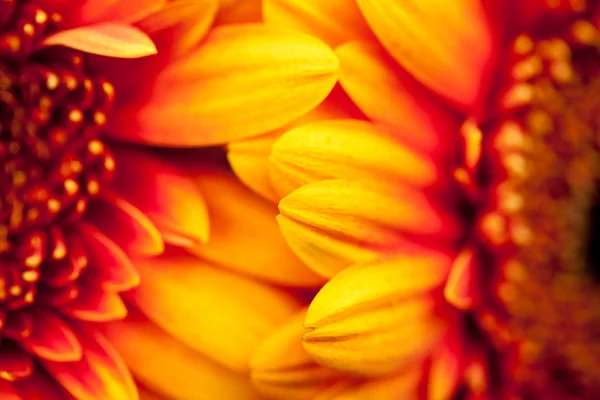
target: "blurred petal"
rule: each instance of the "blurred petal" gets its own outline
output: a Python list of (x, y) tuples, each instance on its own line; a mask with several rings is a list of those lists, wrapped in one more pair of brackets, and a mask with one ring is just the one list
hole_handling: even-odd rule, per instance
[(294, 400), (313, 399), (317, 394), (336, 380), (339, 376), (336, 372), (320, 366), (313, 361), (302, 345), (301, 338), (306, 330), (302, 327), (307, 309), (303, 309), (295, 315), (283, 326), (261, 343), (253, 354), (251, 361), (251, 375), (253, 383), (260, 392), (271, 398)]
[(218, 25), (245, 23), (255, 23), (262, 22), (262, 17), (261, 0), (221, 0), (222, 7), (219, 10), (215, 24)]
[(449, 335), (440, 346), (437, 350), (433, 352), (427, 385), (428, 389), (428, 400), (443, 400), (451, 398), (460, 383), (464, 373), (465, 363), (464, 355), (465, 349), (460, 337), (465, 333), (460, 331), (458, 335)]
[(421, 150), (428, 152), (436, 151), (446, 142), (452, 142), (452, 134), (459, 126), (446, 106), (441, 106), (435, 97), (428, 93), (408, 74), (399, 68), (383, 49), (371, 43), (354, 41), (342, 45), (335, 49), (340, 62), (340, 82), (343, 88), (366, 115), (373, 120), (393, 128), (399, 139)]
[(237, 177), (250, 188), (264, 197), (275, 202), (279, 202), (280, 198), (274, 191), (268, 175), (268, 159), (273, 143), (280, 137), (282, 133), (294, 127), (313, 121), (350, 118), (361, 118), (360, 112), (337, 84), (327, 98), (317, 107), (291, 123), (287, 126), (269, 134), (257, 137), (229, 143), (228, 148), (228, 160)]
[(439, 342), (445, 327), (441, 318), (436, 317), (436, 299), (428, 293), (439, 286), (447, 276), (450, 258), (439, 254), (430, 254), (417, 257), (400, 256), (393, 259), (352, 267), (340, 273), (324, 286), (312, 302), (306, 315), (305, 326), (313, 329), (303, 336), (304, 347), (318, 362), (335, 369), (364, 375), (378, 375), (395, 371), (408, 366), (426, 356), (433, 346)]
[(480, 93), (482, 79), (486, 65), (489, 61), (492, 50), (491, 36), (481, 0), (457, 0), (453, 1), (441, 0), (405, 0), (400, 2), (393, 0), (357, 0), (359, 6), (369, 24), (381, 42), (395, 59), (413, 75), (435, 91), (464, 106), (472, 106)]
[(355, 0), (331, 0), (327, 1), (315, 0), (264, 0), (263, 5), (264, 20), (267, 24), (288, 29), (293, 29), (313, 35), (334, 46), (346, 41), (372, 37), (371, 32), (357, 6)]
[(115, 124), (112, 131), (118, 138), (133, 141), (172, 146), (192, 146), (222, 144), (229, 141), (258, 135), (280, 127), (312, 109), (326, 97), (336, 82), (337, 59), (328, 46), (314, 38), (303, 34), (281, 31), (261, 25), (252, 24), (220, 27), (210, 33), (199, 50), (187, 57), (177, 60), (163, 69), (155, 81), (152, 94), (146, 103), (123, 105), (115, 117)]
[(106, 22), (93, 25), (60, 31), (43, 40), (42, 45), (47, 46), (61, 45), (69, 47), (73, 49), (92, 54), (111, 57), (122, 58), (138, 58), (158, 53), (156, 47), (150, 38), (142, 31), (132, 26), (115, 22)]
[(204, 243), (208, 240), (209, 232), (209, 221), (204, 198), (201, 191), (185, 171), (150, 152), (129, 148), (117, 148), (114, 152), (118, 165), (126, 172), (116, 175), (114, 184), (117, 191), (131, 202), (151, 220), (158, 229), (166, 242), (183, 246), (192, 246)]
[(390, 399), (415, 400), (420, 399), (420, 386), (424, 367), (417, 367), (397, 373), (390, 377), (381, 379), (371, 379), (367, 381), (352, 381), (342, 382), (332, 387), (315, 398), (315, 400), (357, 400)]
[(128, 256), (112, 241), (100, 231), (92, 226), (85, 224), (81, 224), (80, 233), (85, 242), (88, 253), (90, 257), (90, 263), (89, 267), (86, 271), (86, 278), (94, 282), (94, 286), (98, 286), (107, 291), (124, 291), (133, 288), (139, 284), (139, 276)]
[[(23, 380), (16, 381), (13, 384), (22, 395), (24, 400), (63, 400), (70, 398), (63, 388), (62, 388), (44, 372), (43, 372), (38, 369), (34, 374)], [(3, 394), (0, 388), (0, 398), (4, 400)]]
[(417, 187), (431, 186), (437, 178), (437, 171), (432, 163), (393, 138), (390, 133), (366, 121), (352, 120), (334, 120), (317, 122), (297, 127), (285, 133), (275, 142), (269, 158), (269, 176), (275, 191), (279, 196), (284, 197), (296, 189), (308, 183), (321, 180), (336, 178), (383, 180), (390, 182), (404, 182)]
[[(169, 52), (179, 55), (188, 51), (200, 43), (201, 39), (206, 35), (213, 21), (217, 11), (218, 5), (218, 0), (172, 0), (156, 8), (143, 17), (136, 21), (136, 25), (151, 36), (162, 45), (164, 41), (168, 41), (167, 47)], [(164, 49), (160, 49), (161, 54)]]
[(249, 370), (249, 357), (259, 342), (298, 308), (296, 301), (284, 292), (258, 282), (215, 268), (196, 258), (181, 254), (168, 254), (159, 258), (135, 260), (144, 284), (134, 290), (132, 296), (136, 304), (149, 318), (166, 331), (189, 346), (234, 370), (245, 371)]
[(111, 345), (107, 339), (98, 332), (79, 329), (77, 333), (83, 347), (83, 357), (80, 361), (71, 363), (42, 361), (45, 368), (54, 378), (78, 400), (138, 400), (137, 388), (125, 364), (117, 352)]
[(1, 381), (0, 379), (0, 398), (3, 400), (23, 400), (23, 399), (16, 390), (11, 383), (6, 380), (2, 379)]
[(61, 312), (70, 317), (86, 321), (101, 322), (105, 322), (124, 318), (127, 313), (126, 307), (118, 293), (107, 292), (94, 288), (84, 287), (73, 301), (67, 305), (61, 308)]
[(35, 325), (31, 331), (31, 335), (25, 337), (20, 340), (21, 345), (28, 351), (44, 359), (61, 362), (76, 361), (80, 359), (82, 355), (82, 349), (77, 337), (69, 325), (57, 316), (46, 311), (33, 309), (28, 311)]
[(170, 336), (154, 324), (138, 314), (134, 314), (126, 320), (104, 326), (105, 334), (122, 356), (136, 378), (149, 388), (174, 400), (188, 400), (197, 398), (200, 394), (207, 399), (240, 400), (256, 398), (247, 377), (236, 374), (224, 367), (217, 364), (200, 353), (194, 350)]
[(150, 220), (138, 209), (121, 197), (110, 194), (107, 194), (104, 199), (93, 206), (89, 213), (89, 217), (95, 226), (99, 227), (106, 235), (122, 249), (129, 253), (145, 255), (154, 255), (161, 254), (164, 250), (164, 243), (160, 233)]
[(426, 196), (417, 190), (398, 184), (391, 184), (380, 182), (338, 179), (310, 183), (296, 190), (279, 202), (280, 215), (278, 219), (283, 235), (292, 249), (309, 266), (322, 275), (330, 277), (353, 263), (370, 261), (380, 254), (387, 254), (401, 252), (411, 252), (416, 249), (415, 240), (426, 240), (433, 246), (441, 247), (458, 237), (457, 223), (443, 211), (434, 206)]
[(214, 222), (211, 228), (211, 238), (206, 244), (189, 249), (194, 253), (225, 267), (280, 284), (294, 286), (318, 286), (324, 281), (303, 264), (289, 248), (283, 238), (275, 220), (277, 213), (276, 207), (253, 193), (243, 186), (230, 174), (206, 171), (199, 176), (197, 183), (205, 195), (210, 219)]

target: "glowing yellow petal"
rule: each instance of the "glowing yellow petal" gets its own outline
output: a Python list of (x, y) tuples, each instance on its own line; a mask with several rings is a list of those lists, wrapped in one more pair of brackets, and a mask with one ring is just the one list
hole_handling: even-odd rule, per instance
[(171, 253), (164, 256), (150, 259), (137, 259), (133, 261), (138, 268), (143, 284), (132, 293), (132, 297), (138, 307), (153, 321), (164, 330), (191, 347), (234, 370), (245, 371), (249, 370), (249, 359), (256, 346), (269, 334), (289, 317), (298, 307), (296, 301), (284, 292), (269, 286), (209, 265), (205, 262), (187, 255), (176, 253)]
[(450, 264), (450, 258), (439, 254), (428, 254), (420, 256), (402, 256), (389, 260), (356, 266), (343, 271), (326, 284), (314, 299), (307, 312), (305, 326), (313, 329), (303, 336), (305, 348), (318, 362), (335, 369), (359, 374), (376, 375), (393, 372), (422, 359), (440, 339), (446, 328), (444, 322), (436, 316), (436, 298), (428, 292), (439, 287), (447, 275)]
[(286, 131), (293, 127), (314, 121), (351, 118), (356, 117), (358, 113), (355, 106), (339, 86), (336, 86), (324, 102), (308, 113), (297, 119), (285, 127), (266, 135), (234, 142), (228, 145), (228, 159), (232, 168), (240, 180), (249, 187), (264, 197), (278, 203), (281, 197), (275, 193), (268, 175), (268, 159), (273, 143)]
[(435, 244), (439, 246), (454, 240), (458, 236), (457, 224), (441, 211), (433, 206), (431, 200), (420, 192), (397, 183), (393, 184), (361, 180), (335, 179), (311, 183), (296, 190), (278, 203), (281, 214), (278, 219), (283, 235), (292, 249), (306, 264), (324, 276), (332, 276), (341, 270), (352, 264), (371, 260), (379, 254), (387, 254), (403, 251), (413, 251), (415, 247), (410, 240), (414, 237), (435, 238)]
[(321, 121), (294, 128), (281, 136), (274, 144), (269, 160), (269, 174), (272, 185), (279, 196), (284, 197), (296, 189), (308, 183), (320, 180), (335, 178), (362, 179), (380, 180), (389, 182), (400, 181), (419, 187), (425, 187), (434, 183), (437, 177), (436, 169), (431, 161), (409, 149), (392, 137), (390, 133), (366, 121), (354, 120), (338, 120), (336, 121)]
[(402, 71), (380, 46), (366, 42), (353, 41), (343, 44), (335, 50), (340, 62), (340, 83), (359, 108), (371, 119), (393, 128), (398, 138), (427, 152), (435, 152), (446, 141), (450, 141), (459, 127), (448, 108), (440, 104), (440, 102), (404, 71)]
[[(463, 376), (465, 365), (465, 349), (460, 336), (467, 335), (460, 329), (456, 329), (459, 335), (450, 335), (433, 353), (427, 384), (428, 400), (443, 400), (451, 398)], [(456, 326), (461, 326), (461, 322), (458, 320)]]
[(300, 33), (282, 31), (274, 28), (256, 24), (222, 26), (215, 29), (209, 34), (197, 51), (166, 66), (155, 80), (150, 98), (146, 102), (129, 104), (119, 108), (113, 127), (114, 134), (121, 139), (170, 146), (195, 146), (219, 144), (262, 134), (283, 126), (314, 108), (327, 96), (336, 82), (338, 63), (334, 53), (329, 47), (317, 39)]
[(470, 106), (476, 101), (480, 91), (482, 78), (492, 50), (491, 36), (481, 0), (402, 0), (356, 0), (367, 21), (381, 42), (395, 59), (412, 74), (434, 90), (462, 105)]
[(421, 399), (420, 390), (424, 366), (417, 365), (413, 368), (397, 373), (390, 377), (381, 379), (370, 379), (365, 382), (350, 381), (342, 382), (333, 386), (315, 398), (314, 400), (358, 400), (391, 399), (414, 400)]
[(317, 0), (264, 0), (263, 5), (263, 13), (266, 24), (288, 29), (293, 29), (308, 33), (321, 39), (333, 46), (345, 41), (371, 37), (372, 34), (354, 0), (331, 0), (327, 1)]
[(275, 220), (277, 212), (276, 206), (256, 195), (240, 184), (235, 177), (226, 173), (206, 171), (196, 180), (205, 197), (210, 219), (214, 222), (211, 227), (211, 238), (207, 243), (190, 249), (194, 253), (225, 267), (284, 285), (299, 286), (317, 286), (323, 283), (323, 279), (318, 276), (303, 264), (289, 248), (283, 238)]
[(300, 340), (305, 331), (303, 325), (306, 309), (299, 312), (288, 322), (259, 345), (251, 359), (251, 375), (253, 384), (262, 393), (272, 398), (297, 400), (311, 399), (334, 381), (338, 374), (333, 371), (316, 364), (304, 349)]
[(196, 399), (200, 394), (207, 399), (239, 400), (256, 398), (248, 378), (237, 374), (218, 364), (170, 336), (154, 324), (138, 314), (116, 324), (105, 324), (105, 334), (120, 353), (137, 380), (153, 391), (168, 397), (173, 400), (185, 400)]

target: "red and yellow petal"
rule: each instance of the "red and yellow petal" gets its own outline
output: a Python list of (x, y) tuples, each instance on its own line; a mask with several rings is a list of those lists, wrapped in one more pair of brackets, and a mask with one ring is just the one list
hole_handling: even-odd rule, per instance
[(199, 50), (166, 66), (155, 79), (151, 96), (143, 103), (125, 105), (118, 110), (111, 132), (118, 139), (169, 146), (196, 146), (220, 144), (239, 139), (259, 135), (281, 127), (314, 108), (327, 96), (335, 84), (337, 76), (337, 59), (329, 47), (316, 39), (306, 35), (278, 30), (261, 25), (250, 24), (224, 26), (214, 29), (208, 36)]
[(220, 0), (221, 5), (215, 21), (216, 26), (222, 25), (246, 23), (259, 23), (263, 21), (262, 0)]
[(285, 292), (270, 286), (229, 272), (213, 266), (190, 255), (174, 252), (160, 257), (134, 260), (140, 272), (143, 284), (132, 292), (132, 299), (145, 315), (160, 327), (179, 340), (216, 361), (236, 371), (248, 371), (250, 356), (257, 345), (276, 327), (288, 318), (298, 307), (297, 301)]
[(320, 38), (331, 46), (335, 46), (346, 41), (360, 39), (371, 38), (372, 34), (354, 0), (337, 0), (331, 1), (309, 0), (264, 0), (263, 5), (263, 11), (264, 19), (267, 24), (287, 29), (292, 29), (307, 33)]
[(376, 35), (392, 56), (414, 76), (438, 93), (465, 107), (470, 107), (477, 101), (482, 89), (482, 79), (492, 54), (492, 35), (481, 0), (458, 0), (449, 2), (445, 0), (407, 0), (399, 2), (394, 0), (357, 0), (362, 13)]

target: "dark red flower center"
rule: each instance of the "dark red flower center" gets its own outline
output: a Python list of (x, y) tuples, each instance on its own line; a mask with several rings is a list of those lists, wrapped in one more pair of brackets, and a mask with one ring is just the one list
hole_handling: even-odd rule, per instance
[(113, 86), (103, 78), (86, 75), (85, 54), (61, 47), (40, 48), (40, 41), (57, 30), (62, 18), (59, 14), (47, 12), (37, 5), (17, 0), (0, 0), (0, 333), (9, 311), (23, 308), (34, 303), (56, 306), (77, 296), (77, 287), (74, 283), (88, 263), (85, 246), (69, 233), (73, 225), (82, 218), (88, 207), (90, 200), (99, 196), (113, 175), (116, 163), (99, 135), (105, 124), (116, 94)]
[(562, 27), (545, 27), (544, 32), (518, 36), (514, 42), (503, 86), (493, 115), (484, 122), (484, 161), (480, 178), (487, 194), (480, 224), (482, 236), (488, 244), (483, 256), (483, 266), (495, 265), (497, 273), (489, 283), (491, 311), (481, 321), (501, 348), (510, 344), (515, 351), (506, 356), (507, 377), (515, 382), (519, 394), (527, 399), (600, 398), (600, 293), (598, 289), (600, 244), (598, 221), (598, 184), (600, 176), (600, 33), (591, 15), (578, 15)]

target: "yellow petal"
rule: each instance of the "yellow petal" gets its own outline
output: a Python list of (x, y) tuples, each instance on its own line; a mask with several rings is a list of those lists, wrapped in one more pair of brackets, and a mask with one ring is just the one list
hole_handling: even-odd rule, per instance
[(153, 153), (127, 147), (128, 148), (114, 148), (114, 152), (120, 172), (116, 176), (114, 184), (117, 191), (147, 216), (158, 229), (166, 242), (183, 246), (196, 246), (207, 241), (209, 234), (209, 219), (202, 193), (190, 176), (182, 169)]
[(355, 39), (370, 38), (372, 34), (354, 0), (331, 0), (327, 1), (315, 0), (264, 0), (263, 5), (263, 13), (265, 22), (270, 25), (288, 29), (292, 29), (311, 34), (334, 46), (342, 42)]
[(259, 135), (281, 127), (314, 108), (327, 96), (336, 82), (338, 64), (337, 59), (329, 47), (315, 38), (299, 33), (281, 31), (274, 28), (256, 24), (224, 26), (214, 29), (207, 37), (197, 51), (166, 66), (157, 77), (150, 97), (145, 103), (124, 105), (115, 117), (114, 134), (120, 139), (172, 146), (192, 146), (222, 144), (230, 141)]
[(431, 254), (418, 257), (403, 256), (375, 263), (355, 266), (340, 273), (324, 286), (314, 299), (306, 315), (305, 326), (313, 329), (303, 336), (305, 348), (319, 363), (343, 371), (367, 375), (378, 375), (395, 371), (408, 366), (426, 356), (440, 340), (446, 328), (443, 320), (436, 316), (438, 298), (429, 292), (440, 286), (447, 274), (450, 262), (448, 257), (438, 254)]
[(279, 201), (281, 197), (276, 194), (271, 184), (268, 171), (268, 159), (273, 143), (280, 137), (282, 133), (294, 127), (313, 121), (348, 118), (357, 117), (359, 113), (356, 107), (338, 85), (322, 103), (308, 113), (282, 128), (266, 135), (233, 142), (228, 145), (228, 159), (232, 168), (240, 180), (250, 188), (264, 197), (275, 202)]
[(150, 319), (167, 332), (187, 345), (230, 368), (239, 371), (247, 371), (249, 367), (249, 358), (258, 344), (298, 308), (297, 302), (284, 292), (262, 283), (219, 269), (191, 256), (172, 251), (163, 256), (150, 259), (137, 259), (133, 261), (138, 268), (143, 284), (131, 294), (135, 303)]
[(248, 378), (240, 374), (236, 374), (182, 343), (166, 333), (154, 324), (137, 313), (133, 313), (128, 319), (115, 324), (106, 324), (104, 330), (106, 335), (119, 352), (125, 361), (137, 380), (153, 391), (174, 400), (212, 399), (235, 400), (252, 399), (256, 398)]
[(491, 34), (481, 0), (457, 0), (453, 1), (441, 0), (356, 0), (365, 18), (381, 42), (395, 59), (414, 76), (435, 91), (464, 106), (472, 106), (479, 95), (484, 70), (492, 52)]
[(41, 45), (48, 46), (60, 45), (84, 52), (104, 56), (122, 58), (138, 58), (158, 53), (156, 47), (150, 38), (144, 32), (137, 28), (124, 23), (108, 22), (93, 25), (64, 30), (50, 36), (43, 41)]
[[(428, 400), (443, 400), (451, 398), (455, 392), (463, 377), (465, 365), (465, 349), (462, 341), (461, 336), (466, 334), (460, 329), (456, 329), (453, 335), (449, 335), (433, 353), (427, 384)], [(457, 321), (456, 326), (461, 326), (463, 321)]]
[(414, 400), (421, 399), (420, 392), (420, 388), (424, 367), (416, 366), (417, 367), (395, 374), (390, 377), (379, 379), (371, 379), (362, 382), (358, 381), (345, 381), (335, 385), (319, 395), (313, 400), (358, 400), (391, 399)]
[(390, 182), (404, 182), (417, 187), (426, 187), (432, 185), (437, 177), (437, 171), (433, 163), (396, 140), (390, 133), (366, 121), (354, 120), (338, 120), (336, 121), (321, 121), (294, 128), (282, 135), (274, 144), (269, 160), (269, 174), (272, 185), (279, 196), (284, 197), (296, 189), (308, 183), (321, 180), (336, 178), (383, 180)]
[(234, 24), (243, 23), (255, 23), (262, 22), (262, 11), (261, 0), (220, 0), (221, 6), (215, 22), (216, 25)]
[(189, 249), (194, 253), (225, 267), (277, 283), (292, 286), (319, 286), (324, 280), (305, 266), (289, 248), (283, 238), (275, 220), (277, 212), (276, 206), (256, 195), (240, 184), (234, 176), (226, 173), (206, 171), (199, 176), (197, 183), (205, 196), (210, 219), (212, 223), (210, 240), (206, 244)]
[(339, 375), (333, 371), (316, 364), (304, 349), (301, 342), (301, 338), (305, 331), (303, 324), (305, 318), (306, 308), (299, 312), (288, 322), (260, 344), (253, 354), (250, 362), (252, 382), (260, 392), (271, 398), (276, 398), (294, 400), (312, 399), (325, 388), (334, 382)]
[(452, 139), (458, 130), (458, 124), (448, 108), (440, 102), (404, 71), (399, 68), (380, 46), (366, 42), (354, 41), (340, 45), (335, 51), (340, 61), (340, 84), (362, 111), (375, 122), (382, 123), (394, 129), (399, 139), (429, 153), (436, 151), (447, 142), (455, 143)]
[(411, 252), (416, 249), (415, 240), (424, 240), (432, 245), (444, 247), (458, 239), (460, 231), (456, 223), (419, 191), (397, 184), (359, 180), (335, 179), (310, 183), (294, 191), (279, 203), (280, 215), (278, 219), (283, 235), (292, 249), (307, 265), (324, 276), (332, 276), (349, 265), (359, 262), (370, 261), (380, 254), (392, 254), (398, 252)]

